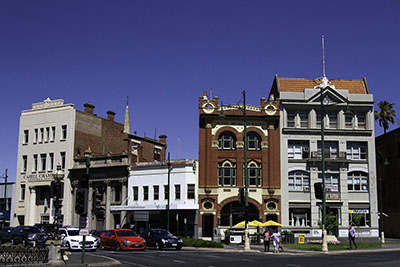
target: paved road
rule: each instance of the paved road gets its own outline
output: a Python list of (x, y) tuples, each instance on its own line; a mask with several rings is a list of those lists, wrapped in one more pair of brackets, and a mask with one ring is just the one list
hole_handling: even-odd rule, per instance
[(95, 253), (116, 259), (121, 262), (121, 266), (136, 266), (140, 267), (167, 266), (193, 266), (207, 267), (262, 266), (270, 265), (275, 267), (282, 266), (289, 267), (312, 266), (353, 266), (400, 266), (400, 251), (394, 251), (358, 252), (355, 251), (343, 253), (331, 253), (327, 254), (311, 252), (311, 253), (294, 253), (287, 252), (278, 254), (258, 252), (250, 252), (216, 251), (189, 249), (185, 249), (181, 251), (170, 250), (158, 251), (149, 249), (143, 252), (135, 251), (122, 252), (108, 251), (99, 251)]

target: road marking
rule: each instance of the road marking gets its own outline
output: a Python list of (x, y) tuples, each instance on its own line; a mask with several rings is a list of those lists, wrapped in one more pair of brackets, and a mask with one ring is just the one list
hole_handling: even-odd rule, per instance
[(178, 263), (185, 264), (186, 262), (178, 260), (174, 260), (174, 262)]
[(143, 267), (149, 267), (146, 265), (144, 265), (136, 263), (130, 262), (129, 264), (131, 265)]

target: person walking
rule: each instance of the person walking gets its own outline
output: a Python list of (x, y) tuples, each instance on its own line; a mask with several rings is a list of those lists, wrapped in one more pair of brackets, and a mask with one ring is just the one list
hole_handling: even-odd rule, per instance
[(272, 237), (273, 237), (274, 253), (279, 253), (280, 235), (281, 237), (279, 230), (277, 229), (275, 233), (273, 233)]
[(349, 227), (348, 236), (350, 249), (352, 249), (352, 242), (357, 250), (357, 247), (358, 249), (356, 242), (355, 243), (355, 238), (356, 232), (353, 226), (350, 223)]
[(271, 232), (267, 229), (269, 228), (266, 228), (263, 234), (264, 238), (264, 251), (265, 253), (268, 249), (268, 253), (270, 250), (270, 246)]

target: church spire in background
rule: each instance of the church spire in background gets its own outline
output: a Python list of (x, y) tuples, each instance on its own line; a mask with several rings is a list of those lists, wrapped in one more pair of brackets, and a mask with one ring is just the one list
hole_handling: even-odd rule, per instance
[(130, 134), (130, 123), (129, 114), (128, 99), (128, 95), (127, 97), (126, 108), (125, 112), (124, 125), (124, 133), (126, 133)]

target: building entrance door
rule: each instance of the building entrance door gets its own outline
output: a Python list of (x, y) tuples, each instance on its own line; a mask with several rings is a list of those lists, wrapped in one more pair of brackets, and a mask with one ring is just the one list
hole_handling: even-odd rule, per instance
[(205, 237), (213, 237), (214, 225), (214, 215), (210, 214), (206, 214), (202, 215), (202, 236)]

